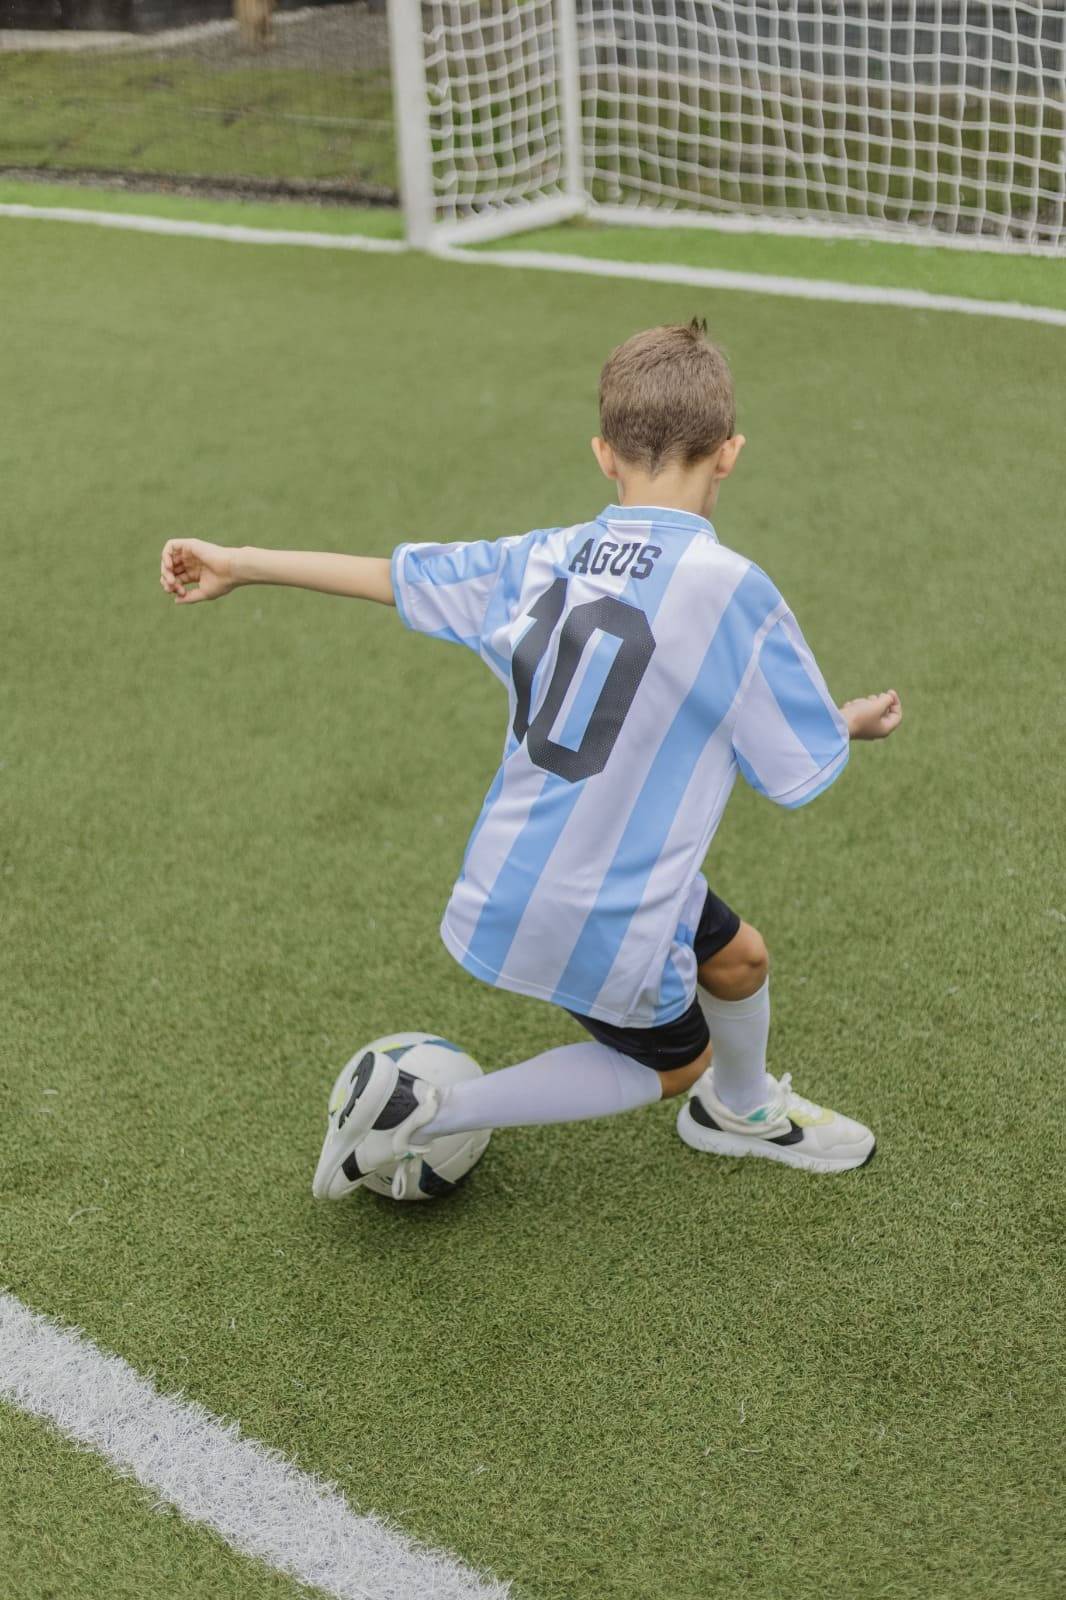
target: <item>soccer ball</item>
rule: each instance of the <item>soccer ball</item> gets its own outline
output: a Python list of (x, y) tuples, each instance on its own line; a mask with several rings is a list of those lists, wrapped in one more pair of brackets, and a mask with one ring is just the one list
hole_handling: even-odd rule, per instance
[[(489, 1129), (440, 1137), (432, 1142), (425, 1155), (406, 1158), (368, 1175), (360, 1186), (380, 1195), (407, 1202), (435, 1199), (451, 1193), (482, 1157), (491, 1137)], [(388, 1055), (412, 1074), (442, 1088), (481, 1074), (481, 1067), (458, 1046), (434, 1034), (408, 1032), (381, 1037), (359, 1049), (339, 1075), (330, 1098), (329, 1111), (331, 1123), (345, 1102), (352, 1067), (369, 1052)]]

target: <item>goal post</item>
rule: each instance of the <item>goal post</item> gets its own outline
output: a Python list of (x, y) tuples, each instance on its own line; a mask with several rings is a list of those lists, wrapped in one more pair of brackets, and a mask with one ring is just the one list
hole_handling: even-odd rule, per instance
[(388, 0), (401, 195), (410, 243), (422, 247), (473, 243), (566, 220), (582, 212), (588, 203), (583, 183), (576, 0)]
[(410, 242), (429, 247), (487, 239), (585, 213), (602, 221), (806, 232), (1050, 253), (1066, 252), (1066, 0), (702, 0), (388, 0), (401, 176)]

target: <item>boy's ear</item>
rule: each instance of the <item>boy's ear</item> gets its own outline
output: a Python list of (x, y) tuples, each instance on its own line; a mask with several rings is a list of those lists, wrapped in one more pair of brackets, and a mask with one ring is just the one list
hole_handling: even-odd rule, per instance
[(599, 436), (594, 436), (590, 442), (593, 453), (599, 466), (605, 477), (611, 480), (615, 480), (619, 477), (617, 459), (611, 446)]
[(732, 471), (746, 442), (745, 435), (735, 434), (725, 441), (720, 448), (718, 461), (715, 471), (715, 479), (725, 479)]

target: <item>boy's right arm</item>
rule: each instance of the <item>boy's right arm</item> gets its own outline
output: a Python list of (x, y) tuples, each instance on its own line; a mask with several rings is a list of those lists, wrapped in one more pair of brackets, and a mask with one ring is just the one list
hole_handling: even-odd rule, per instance
[(893, 690), (836, 705), (792, 613), (785, 612), (763, 638), (734, 723), (733, 742), (739, 769), (753, 789), (790, 810), (806, 804), (832, 783), (846, 765), (851, 741), (886, 738), (902, 721), (901, 697)]
[(840, 706), (840, 711), (848, 728), (850, 739), (872, 740), (888, 737), (902, 722), (902, 707), (899, 695), (894, 689), (884, 692), (849, 701)]
[(197, 539), (174, 539), (167, 541), (162, 553), (160, 583), (165, 592), (172, 594), (179, 605), (223, 597), (237, 587), (254, 584), (273, 584), (299, 587), (347, 597), (368, 599), (384, 604), (395, 604), (389, 559), (320, 552), (266, 550), (253, 547), (226, 547)]

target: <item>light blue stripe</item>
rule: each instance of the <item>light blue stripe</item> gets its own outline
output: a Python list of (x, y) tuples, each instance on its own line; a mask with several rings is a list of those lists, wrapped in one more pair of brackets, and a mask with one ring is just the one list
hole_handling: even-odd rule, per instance
[(784, 627), (780, 623), (766, 636), (760, 656), (760, 670), (792, 731), (807, 751), (818, 770), (840, 753), (844, 740), (818, 686), (813, 682)]
[(457, 643), (470, 649), (476, 653), (480, 653), (481, 641), (478, 635), (461, 635), (448, 625), (440, 629), (430, 630), (415, 630), (423, 633), (427, 637), (444, 641)]
[(583, 789), (583, 784), (573, 784), (553, 773), (544, 773), (543, 782), (527, 817), (498, 873), (481, 912), (469, 945), (469, 955), (496, 977), (504, 965), (519, 922), (554, 847)]
[(669, 1016), (680, 1014), (687, 1004), (687, 990), (671, 954), (667, 960), (653, 1023), (657, 1025)]
[(718, 540), (712, 524), (705, 518), (696, 514), (670, 508), (609, 505), (599, 514), (596, 521), (602, 525), (618, 522), (641, 522), (663, 530), (675, 529), (687, 533), (703, 532)]
[(579, 749), (590, 719), (622, 643), (618, 636), (605, 634), (600, 637), (587, 661), (584, 675), (573, 701), (562, 730), (558, 736), (556, 742), (574, 751)]
[[(691, 1000), (672, 953), (668, 958), (652, 1025), (658, 1025), (682, 1014)], [(695, 931), (682, 921), (678, 924), (672, 945), (694, 947)]]
[(466, 862), (478, 836), (490, 812), (502, 789), (504, 778), (504, 769), (501, 763), (485, 797), (481, 810), (468, 840), (464, 853), (462, 867), (459, 874), (460, 880), (464, 875)]
[[(518, 605), (528, 563), (537, 548), (560, 529), (533, 530), (519, 542), (505, 549), (500, 566), (499, 574), (487, 607), (482, 627), (483, 637), (488, 637), (511, 620)], [(516, 638), (512, 643), (512, 649), (518, 644)]]
[(751, 567), (736, 589), (711, 640), (692, 687), (678, 711), (654, 759), (599, 892), (557, 986), (556, 995), (580, 995), (593, 1005), (614, 963), (664, 845), (699, 758), (729, 710), (751, 658), (757, 633), (780, 600), (775, 587), (759, 569)]
[(734, 746), (734, 754), (740, 771), (745, 780), (753, 790), (764, 796), (768, 796), (768, 790), (755, 770)]
[(504, 682), (509, 682), (510, 676), (510, 662), (498, 652), (488, 645), (487, 640), (483, 637), (472, 642), (472, 646), (475, 650), (480, 649), (480, 655)]
[(464, 876), (466, 863), (477, 838), (503, 787), (506, 761), (518, 746), (509, 728), (503, 755), (499, 766), (485, 798), (480, 812), (465, 848), (460, 878)]
[(409, 582), (414, 583), (426, 583), (433, 587), (447, 586), (489, 576), (499, 569), (502, 553), (499, 542), (473, 541), (429, 546), (423, 549), (411, 548), (408, 557)]
[[(547, 772), (542, 785), (485, 902), (469, 945), (469, 954), (479, 966), (479, 977), (487, 972), (496, 977), (503, 968), (527, 904), (588, 780), (573, 783)], [(639, 605), (652, 621), (683, 550), (682, 546), (659, 557), (647, 579), (629, 579), (620, 598)], [(563, 563), (557, 564), (562, 571), (589, 534), (588, 525), (574, 529)], [(536, 705), (535, 693), (530, 704)]]

